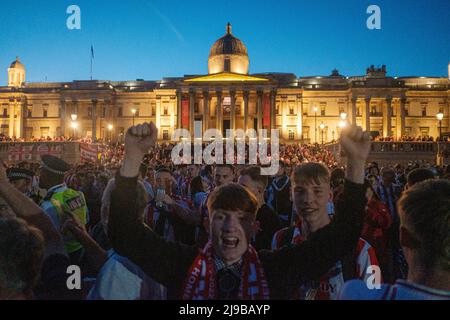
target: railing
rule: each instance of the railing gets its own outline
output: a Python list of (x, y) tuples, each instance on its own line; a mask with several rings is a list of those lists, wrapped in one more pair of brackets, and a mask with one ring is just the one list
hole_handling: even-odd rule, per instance
[(381, 152), (415, 152), (436, 153), (437, 151), (437, 143), (431, 142), (373, 142), (371, 146), (371, 151), (376, 153)]
[[(435, 163), (438, 158), (438, 153), (444, 164), (450, 164), (450, 142), (439, 142), (439, 146), (437, 142), (372, 142), (368, 161), (376, 161), (382, 164), (405, 163), (419, 160), (431, 163)], [(325, 145), (325, 148), (334, 154), (338, 162), (342, 162), (340, 155), (339, 143), (334, 143)]]

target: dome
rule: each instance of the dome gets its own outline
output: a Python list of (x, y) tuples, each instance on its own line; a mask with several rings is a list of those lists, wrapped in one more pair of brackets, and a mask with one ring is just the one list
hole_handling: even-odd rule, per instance
[(23, 69), (25, 69), (25, 66), (19, 61), (19, 57), (16, 57), (16, 60), (11, 63), (10, 68)]
[(221, 55), (225, 54), (226, 55), (230, 54), (239, 55), (243, 55), (248, 56), (247, 49), (242, 41), (235, 37), (231, 33), (231, 25), (229, 22), (227, 25), (227, 33), (222, 37), (215, 42), (211, 48), (210, 53), (210, 57), (217, 55)]
[(244, 45), (242, 41), (232, 35), (231, 30), (231, 25), (229, 22), (226, 27), (226, 34), (215, 42), (211, 48), (208, 60), (208, 70), (209, 74), (213, 74), (227, 72), (242, 74), (248, 74), (249, 60), (246, 46)]

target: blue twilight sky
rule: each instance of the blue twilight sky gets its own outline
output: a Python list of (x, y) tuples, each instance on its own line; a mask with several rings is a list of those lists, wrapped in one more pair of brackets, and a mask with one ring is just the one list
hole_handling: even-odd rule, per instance
[[(267, 72), (291, 72), (299, 76), (328, 75), (335, 66), (344, 75), (363, 75), (367, 66), (386, 64), (389, 76), (447, 76), (447, 66), (450, 60), (450, 0), (344, 0), (340, 1), (272, 0), (193, 0), (189, 1), (149, 0), (110, 1), (102, 0), (34, 0), (12, 1), (1, 0), (0, 5), (0, 85), (6, 85), (8, 67), (17, 54), (27, 69), (27, 81), (67, 81), (89, 79), (91, 42), (95, 48), (94, 79), (111, 80), (133, 80), (138, 78), (157, 80), (165, 77), (207, 73), (207, 60), (211, 44), (225, 33), (225, 26), (228, 21), (232, 23), (234, 35), (243, 41), (248, 49), (250, 60), (250, 73)], [(366, 28), (367, 8), (371, 3), (381, 7), (381, 30), (370, 30)], [(81, 8), (81, 30), (67, 30), (67, 6), (75, 4)]]

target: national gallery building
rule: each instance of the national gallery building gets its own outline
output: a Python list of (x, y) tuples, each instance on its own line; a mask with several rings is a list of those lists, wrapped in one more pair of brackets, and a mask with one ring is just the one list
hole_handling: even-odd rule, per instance
[(448, 77), (389, 77), (385, 66), (377, 67), (369, 66), (363, 76), (343, 76), (335, 69), (327, 76), (298, 76), (290, 73), (249, 73), (249, 56), (245, 44), (233, 35), (231, 25), (227, 24), (224, 35), (211, 46), (208, 61), (208, 75), (195, 75), (151, 81), (140, 79), (133, 81), (110, 81), (36, 82), (32, 83), (26, 82), (26, 68), (17, 58), (8, 69), (8, 86), (0, 86), (0, 133), (25, 139), (61, 136), (110, 140), (123, 139), (123, 134), (131, 125), (149, 121), (155, 122), (159, 129), (159, 140), (170, 140), (174, 128), (187, 128), (193, 133), (194, 121), (201, 121), (203, 130), (216, 128), (224, 132), (228, 129), (279, 129), (279, 138), (286, 142), (328, 142), (338, 138), (341, 128), (349, 122), (355, 123), (370, 131), (373, 136), (439, 136), (439, 125), (443, 132), (450, 132), (450, 81)]

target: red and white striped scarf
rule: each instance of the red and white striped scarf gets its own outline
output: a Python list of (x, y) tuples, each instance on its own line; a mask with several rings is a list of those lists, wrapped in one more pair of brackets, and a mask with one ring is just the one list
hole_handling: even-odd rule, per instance
[[(189, 271), (182, 290), (182, 300), (211, 300), (218, 299), (218, 290), (216, 282), (216, 270), (213, 249), (211, 241), (209, 241), (201, 253), (196, 258)], [(247, 251), (243, 257), (242, 273), (238, 295), (237, 299), (244, 300), (265, 300), (269, 299), (269, 290), (262, 266), (255, 249), (250, 244)]]

